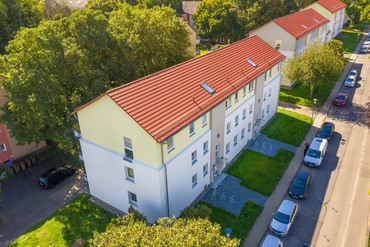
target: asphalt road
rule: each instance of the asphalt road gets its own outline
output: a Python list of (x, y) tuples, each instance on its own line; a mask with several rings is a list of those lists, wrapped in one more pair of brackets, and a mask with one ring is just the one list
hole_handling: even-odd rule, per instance
[(54, 166), (60, 165), (60, 161), (52, 159), (48, 159), (38, 163), (29, 169), (18, 174), (12, 178), (2, 183), (3, 194), (0, 203), (0, 246), (4, 245), (9, 241), (13, 240), (26, 231), (33, 225), (46, 218), (80, 192), (81, 176), (79, 172), (63, 181), (52, 189), (48, 190), (42, 189), (38, 184), (38, 177), (45, 171)]
[(337, 130), (329, 144), (327, 153), (320, 168), (316, 169), (302, 165), (301, 168), (310, 172), (312, 176), (312, 181), (307, 200), (295, 200), (299, 205), (298, 214), (290, 232), (283, 240), (285, 246), (324, 246), (328, 247), (367, 246), (368, 230), (369, 203), (370, 159), (370, 137), (369, 128), (364, 125), (364, 104), (370, 100), (370, 62), (367, 55), (359, 55), (351, 69), (357, 69), (361, 74), (357, 84), (354, 88), (341, 87), (339, 91), (347, 93), (349, 97), (345, 107), (332, 106), (325, 120), (334, 122)]

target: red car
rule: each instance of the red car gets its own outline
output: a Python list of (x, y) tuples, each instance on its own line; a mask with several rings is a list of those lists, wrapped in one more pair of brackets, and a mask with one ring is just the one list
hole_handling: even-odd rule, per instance
[(344, 107), (346, 103), (347, 99), (347, 94), (343, 93), (338, 93), (333, 102), (333, 104), (337, 105), (338, 106), (342, 106)]

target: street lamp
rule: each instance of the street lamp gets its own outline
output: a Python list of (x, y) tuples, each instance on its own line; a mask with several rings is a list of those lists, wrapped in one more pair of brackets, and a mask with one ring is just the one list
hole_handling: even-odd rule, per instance
[(317, 99), (313, 99), (313, 103), (312, 112), (311, 124), (313, 124), (314, 120), (313, 121), (315, 107), (317, 102)]

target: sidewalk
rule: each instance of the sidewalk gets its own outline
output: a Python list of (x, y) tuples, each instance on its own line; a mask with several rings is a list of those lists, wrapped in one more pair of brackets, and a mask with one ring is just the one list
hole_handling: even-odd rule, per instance
[[(344, 69), (342, 74), (325, 103), (315, 111), (314, 122), (304, 140), (297, 150), (289, 166), (272, 194), (268, 199), (262, 212), (256, 221), (248, 235), (243, 242), (243, 246), (258, 246), (260, 242), (268, 230), (272, 215), (276, 210), (280, 204), (280, 203), (285, 197), (289, 187), (292, 180), (302, 164), (302, 157), (305, 141), (310, 142), (315, 136), (318, 129), (325, 120), (329, 111), (332, 106), (332, 103), (335, 96), (339, 91), (347, 75), (355, 61), (359, 50), (363, 42), (364, 38), (363, 36), (354, 53), (350, 55), (349, 61)], [(299, 112), (308, 115), (313, 114), (311, 109), (304, 107), (296, 106), (284, 103), (279, 103), (279, 106), (290, 110)]]

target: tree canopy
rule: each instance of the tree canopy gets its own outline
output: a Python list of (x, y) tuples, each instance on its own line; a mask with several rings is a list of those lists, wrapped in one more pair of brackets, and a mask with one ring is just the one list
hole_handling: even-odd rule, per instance
[(94, 232), (94, 237), (90, 242), (90, 246), (177, 246), (222, 247), (234, 247), (239, 246), (239, 239), (231, 239), (220, 235), (221, 229), (220, 225), (211, 223), (208, 219), (203, 219), (199, 218), (195, 219), (190, 219), (182, 218), (176, 219), (162, 218), (158, 219), (157, 223), (152, 225), (147, 225), (144, 221), (136, 220), (132, 214), (130, 214), (112, 222), (103, 233)]
[(189, 41), (187, 33), (182, 23), (177, 20), (172, 9), (168, 7), (158, 7), (151, 9), (141, 6), (133, 6), (124, 3), (116, 10), (112, 12), (109, 18), (100, 11), (92, 10), (88, 8), (74, 11), (71, 15), (57, 20), (44, 21), (38, 27), (21, 29), (7, 47), (8, 54), (0, 56), (0, 71), (10, 77), (3, 82), (3, 87), (8, 94), (8, 103), (3, 107), (4, 113), (0, 118), (9, 128), (12, 136), (16, 138), (20, 144), (50, 140), (60, 143), (62, 149), (73, 151), (72, 128), (76, 125), (76, 121), (70, 114), (78, 106), (85, 103), (111, 88), (123, 84), (178, 63), (184, 61), (190, 57), (188, 50)]
[(354, 23), (358, 23), (359, 21), (363, 21), (369, 19), (370, 19), (370, 5), (368, 0), (342, 0), (343, 2), (347, 4), (345, 11), (346, 13), (349, 17), (352, 24)]
[(304, 85), (310, 88), (310, 97), (312, 100), (314, 90), (318, 88), (324, 84), (331, 83), (335, 82), (339, 77), (344, 66), (344, 61), (342, 57), (338, 55), (337, 50), (339, 49), (337, 46), (335, 50), (330, 47), (337, 45), (337, 43), (330, 45), (323, 45), (318, 42), (316, 42), (306, 49), (300, 56), (296, 56), (287, 60), (287, 62), (284, 68), (284, 73), (287, 78), (291, 80), (296, 80)]
[(10, 40), (14, 37), (18, 30), (22, 27), (36, 27), (40, 22), (43, 18), (43, 10), (44, 6), (43, 1), (35, 0), (1, 0), (0, 3), (0, 53), (4, 53), (4, 49)]

